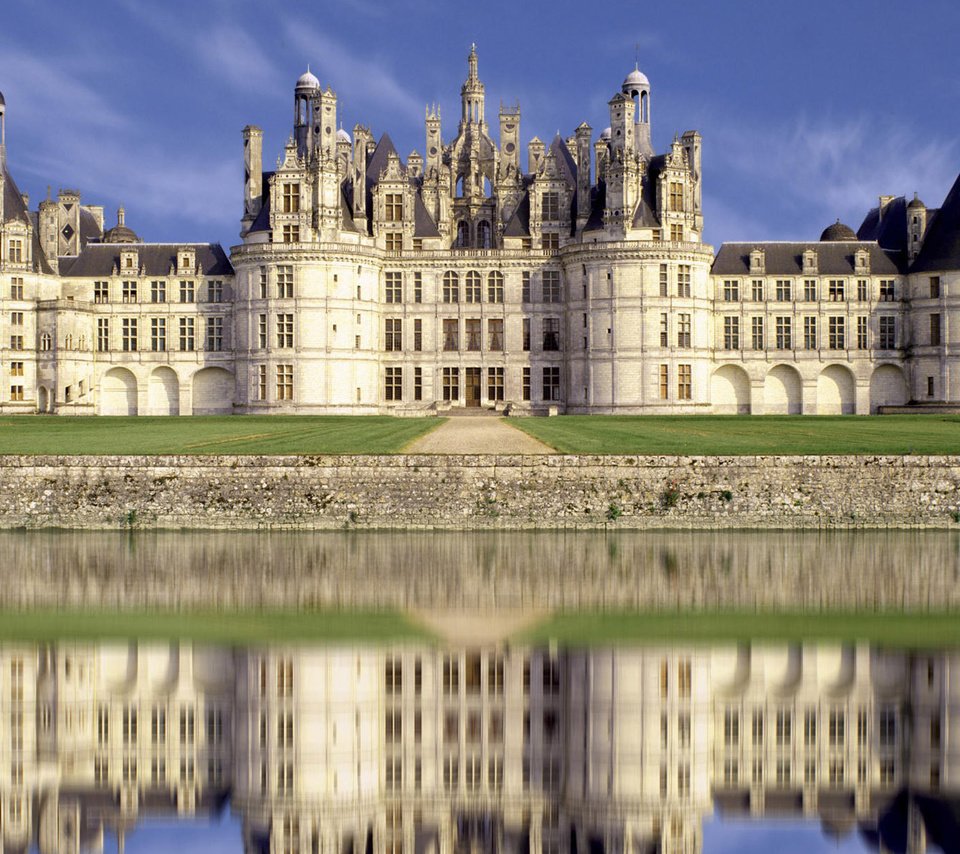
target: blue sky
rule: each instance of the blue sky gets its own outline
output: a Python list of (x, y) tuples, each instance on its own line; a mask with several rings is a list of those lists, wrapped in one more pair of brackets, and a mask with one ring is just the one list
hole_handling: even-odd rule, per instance
[(879, 194), (920, 194), (929, 205), (939, 205), (960, 168), (960, 76), (955, 70), (953, 37), (960, 27), (960, 5), (953, 0), (929, 0), (913, 5), (885, 0), (747, 0), (625, 3), (457, 2), (438, 0), (329, 0), (277, 4), (247, 0), (104, 0), (100, 2), (35, 0), (7, 7), (0, 33), (0, 90), (6, 95), (8, 159), (17, 181), (36, 203), (48, 186), (79, 188), (85, 201), (106, 205), (110, 222), (119, 203), (126, 205), (129, 223), (147, 240), (214, 240), (236, 244), (242, 192), (241, 128), (250, 122), (265, 128), (265, 164), (272, 164), (291, 129), (293, 82), (307, 65), (338, 93), (345, 128), (362, 121), (378, 135), (387, 129), (404, 156), (413, 148), (423, 151), (423, 110), (428, 101), (443, 107), (445, 140), (453, 137), (470, 42), (477, 44), (490, 118), (501, 102), (522, 104), (522, 139), (568, 134), (585, 119), (597, 135), (608, 123), (607, 104), (638, 56), (651, 81), (654, 142), (661, 151), (677, 132), (696, 127), (704, 135), (704, 194), (707, 240), (813, 238), (838, 216), (855, 227)]

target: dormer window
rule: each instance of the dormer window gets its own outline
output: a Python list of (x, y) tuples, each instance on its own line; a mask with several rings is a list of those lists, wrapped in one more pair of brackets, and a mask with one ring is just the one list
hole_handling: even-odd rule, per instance
[(300, 183), (289, 183), (283, 185), (282, 209), (284, 213), (298, 213), (300, 210)]
[(865, 273), (869, 272), (870, 265), (869, 262), (869, 253), (865, 250), (861, 249), (856, 252), (855, 259), (856, 272), (861, 273)]
[(750, 254), (750, 273), (763, 273), (765, 266), (765, 257), (764, 250), (760, 249), (754, 249)]
[(560, 218), (560, 211), (559, 194), (555, 192), (544, 192), (542, 198), (542, 220), (547, 221), (558, 221)]
[(195, 251), (188, 249), (183, 249), (178, 254), (178, 265), (180, 273), (193, 273), (196, 263)]
[(390, 222), (400, 222), (403, 218), (403, 197), (401, 193), (389, 193), (385, 195), (385, 206), (384, 211), (385, 221)]
[(806, 249), (803, 254), (803, 273), (817, 273), (817, 268), (818, 260), (816, 251), (812, 249)]
[(121, 254), (121, 269), (125, 272), (130, 272), (138, 269), (138, 254), (135, 252), (128, 251)]
[(669, 183), (669, 211), (674, 212), (683, 212), (683, 183), (674, 181)]

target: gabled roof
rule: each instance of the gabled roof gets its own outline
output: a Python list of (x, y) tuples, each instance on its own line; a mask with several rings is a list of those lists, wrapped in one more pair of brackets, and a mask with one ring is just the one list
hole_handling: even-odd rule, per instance
[(584, 231), (588, 231), (602, 229), (604, 225), (603, 216), (605, 208), (606, 187), (604, 181), (599, 181), (591, 190), (591, 207), (588, 219), (584, 227)]
[(801, 276), (803, 272), (802, 258), (805, 251), (812, 248), (817, 254), (818, 274), (847, 276), (855, 274), (855, 252), (859, 249), (865, 249), (869, 252), (871, 273), (896, 275), (904, 271), (898, 260), (898, 255), (884, 250), (875, 242), (860, 241), (835, 243), (804, 242), (723, 243), (715, 259), (711, 271), (713, 275), (750, 276), (750, 253), (757, 248), (763, 249), (765, 275)]
[(430, 214), (427, 210), (420, 194), (418, 192), (415, 196), (414, 209), (414, 218), (415, 222), (414, 237), (439, 237), (440, 233), (436, 224)]
[(404, 168), (403, 163), (388, 133), (384, 133), (380, 138), (373, 153), (367, 163), (367, 185), (376, 184), (382, 171), (386, 170), (389, 156), (391, 154), (397, 156), (401, 164), (401, 168)]
[(197, 261), (203, 271), (203, 276), (221, 276), (232, 275), (234, 271), (222, 247), (218, 244), (132, 244), (126, 245), (89, 243), (75, 259), (66, 257), (60, 259), (60, 272), (62, 276), (72, 278), (109, 277), (119, 265), (121, 251), (131, 249), (138, 251), (140, 265), (148, 276), (166, 277), (176, 262), (177, 250), (186, 245), (195, 249)]
[(16, 183), (4, 164), (3, 171), (4, 182), (3, 211), (3, 222), (19, 221), (29, 224), (29, 214)]
[(928, 227), (922, 247), (912, 267), (913, 271), (927, 271), (956, 270), (960, 269), (960, 177), (958, 177), (939, 210)]
[(80, 208), (80, 245), (82, 247), (92, 240), (99, 240), (102, 236), (102, 231), (96, 219), (90, 211), (82, 207)]
[(577, 187), (577, 166), (566, 145), (558, 133), (551, 143), (549, 150), (554, 156), (558, 169), (561, 175), (571, 188)]
[(503, 233), (505, 237), (530, 237), (529, 223), (530, 211), (530, 204), (529, 193), (524, 193), (513, 215), (505, 228)]
[(262, 232), (270, 230), (270, 200), (269, 183), (276, 172), (262, 172), (262, 184), (261, 207), (257, 216), (251, 226), (250, 232)]

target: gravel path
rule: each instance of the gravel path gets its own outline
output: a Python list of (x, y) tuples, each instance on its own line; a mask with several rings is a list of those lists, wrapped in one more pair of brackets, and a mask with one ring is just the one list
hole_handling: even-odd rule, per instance
[(444, 424), (408, 445), (403, 452), (414, 454), (554, 454), (556, 451), (509, 424), (506, 419), (489, 417), (454, 417), (449, 418)]

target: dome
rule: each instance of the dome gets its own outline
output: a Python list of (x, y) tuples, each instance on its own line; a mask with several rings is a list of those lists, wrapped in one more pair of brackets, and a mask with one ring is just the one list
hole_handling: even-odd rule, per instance
[(298, 79), (296, 85), (296, 91), (317, 91), (320, 87), (320, 82), (316, 76), (311, 73), (308, 66), (307, 70)]
[(602, 132), (599, 139), (610, 139), (612, 135), (612, 128), (607, 126)]
[(821, 242), (829, 242), (858, 241), (859, 239), (854, 231), (848, 226), (842, 223), (838, 220), (834, 223), (827, 227), (822, 233), (820, 239)]
[[(912, 201), (908, 204), (907, 209), (910, 210), (921, 209), (925, 209), (925, 204), (919, 199), (917, 194), (915, 193)], [(0, 96), (0, 102), (2, 102), (2, 96)]]
[(623, 89), (642, 87), (649, 87), (649, 81), (645, 74), (641, 73), (638, 68), (635, 68), (625, 79), (622, 85)]
[(352, 142), (350, 134), (341, 127), (337, 132), (336, 137), (338, 141), (344, 141), (350, 143)]
[(141, 241), (138, 235), (128, 227), (119, 225), (110, 229), (104, 233), (102, 243), (119, 244), (125, 244), (140, 243)]

